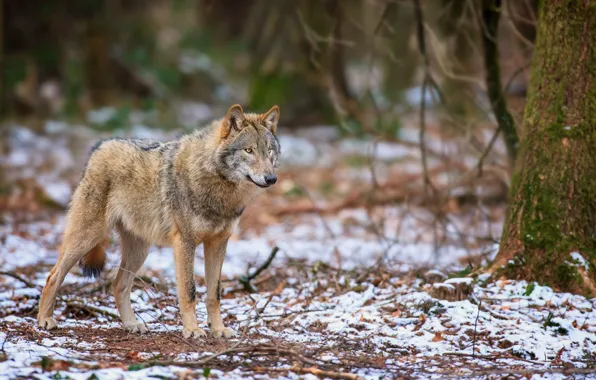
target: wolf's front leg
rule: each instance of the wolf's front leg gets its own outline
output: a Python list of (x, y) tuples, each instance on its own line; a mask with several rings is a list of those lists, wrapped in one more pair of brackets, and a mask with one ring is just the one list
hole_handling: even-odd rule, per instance
[(220, 283), (221, 271), (226, 252), (227, 244), (230, 234), (226, 232), (215, 236), (209, 239), (204, 241), (205, 261), (205, 274), (207, 288), (206, 305), (208, 316), (208, 323), (212, 336), (216, 338), (224, 337), (228, 338), (236, 335), (232, 329), (225, 327), (221, 316), (220, 307), (220, 300), (221, 294)]
[(185, 239), (180, 234), (176, 234), (173, 243), (176, 272), (176, 277), (178, 296), (183, 325), (183, 336), (186, 338), (193, 338), (206, 337), (205, 331), (199, 328), (196, 315), (196, 286), (194, 276), (194, 255), (196, 244)]

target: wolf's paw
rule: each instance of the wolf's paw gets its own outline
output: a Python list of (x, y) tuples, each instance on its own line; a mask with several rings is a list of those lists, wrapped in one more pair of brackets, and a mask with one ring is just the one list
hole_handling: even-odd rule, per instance
[(57, 323), (55, 319), (52, 317), (42, 317), (38, 319), (38, 323), (39, 327), (44, 329), (51, 330), (57, 327)]
[(219, 329), (211, 329), (211, 336), (214, 338), (223, 338), (221, 337), (227, 338), (231, 338), (236, 336), (236, 332), (233, 330), (229, 328), (223, 328)]
[(129, 322), (123, 322), (123, 329), (128, 332), (135, 333), (143, 334), (148, 332), (148, 329), (143, 322), (136, 320), (137, 321)]
[(203, 338), (207, 336), (206, 332), (202, 329), (197, 327), (197, 328), (190, 329), (184, 328), (183, 331), (183, 337), (186, 338)]

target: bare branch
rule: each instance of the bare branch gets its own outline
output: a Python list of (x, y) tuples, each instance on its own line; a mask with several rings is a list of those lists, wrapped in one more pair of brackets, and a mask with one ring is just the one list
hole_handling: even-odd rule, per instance
[(430, 71), (430, 63), (426, 48), (426, 44), (424, 34), (424, 27), (422, 11), (419, 0), (412, 0), (415, 8), (415, 15), (417, 23), (417, 38), (419, 50), (423, 58), (424, 68), (424, 76), (422, 84), (419, 119), (420, 119), (419, 144), (421, 155), (421, 159), (424, 175), (424, 180), (425, 190), (429, 187), (435, 192), (434, 187), (428, 173), (428, 165), (427, 161), (425, 141), (426, 125), (425, 121), (426, 105), (426, 94), (427, 86), (431, 80), (432, 82)]
[(21, 282), (30, 288), (37, 288), (38, 286), (28, 280), (15, 272), (9, 271), (0, 271), (0, 275), (11, 277)]
[(253, 293), (256, 291), (250, 282), (254, 279), (263, 271), (268, 268), (278, 252), (279, 249), (276, 245), (272, 250), (269, 256), (265, 262), (259, 267), (257, 269), (253, 274), (245, 276), (239, 277), (239, 282), (243, 285), (244, 289), (251, 293)]
[(483, 26), (482, 40), (484, 49), (484, 59), (486, 75), (486, 85), (491, 107), (498, 124), (498, 128), (503, 131), (511, 168), (515, 161), (519, 140), (513, 118), (508, 110), (501, 85), (501, 78), (499, 60), (499, 53), (496, 38), (498, 29), (500, 14), (501, 0), (485, 0), (482, 4), (482, 18), (480, 21)]

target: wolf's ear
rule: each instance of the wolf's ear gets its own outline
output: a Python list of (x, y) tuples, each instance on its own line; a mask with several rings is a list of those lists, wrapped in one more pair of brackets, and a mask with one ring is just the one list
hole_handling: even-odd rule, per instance
[(276, 133), (277, 125), (279, 120), (280, 114), (279, 106), (275, 105), (266, 113), (262, 115), (262, 119), (263, 121), (265, 126), (274, 134)]
[(223, 138), (227, 137), (231, 132), (232, 130), (239, 131), (241, 130), (245, 119), (243, 109), (239, 104), (235, 104), (229, 109), (223, 121), (221, 136)]

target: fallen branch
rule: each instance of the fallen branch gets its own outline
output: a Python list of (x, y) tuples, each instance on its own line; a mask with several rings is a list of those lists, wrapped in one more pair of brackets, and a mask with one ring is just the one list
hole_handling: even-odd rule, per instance
[[(103, 282), (100, 283), (90, 289), (86, 290), (86, 289), (81, 293), (86, 294), (93, 294), (101, 291), (103, 293), (107, 293), (107, 292), (112, 284), (113, 284), (113, 280), (109, 279), (107, 281)], [(89, 285), (94, 283), (88, 283), (90, 284), (85, 284), (85, 286)]]
[(66, 302), (66, 307), (78, 308), (78, 309), (86, 311), (97, 316), (101, 315), (109, 317), (116, 319), (120, 319), (121, 318), (117, 315), (108, 311), (92, 306), (83, 304), (76, 301), (70, 301)]
[(251, 293), (257, 292), (256, 290), (250, 282), (254, 279), (263, 271), (268, 268), (278, 252), (279, 249), (276, 245), (272, 250), (268, 258), (253, 274), (245, 276), (240, 276), (239, 281), (245, 290)]
[(476, 345), (477, 329), (477, 325), (479, 317), (480, 309), (481, 309), (482, 301), (480, 300), (478, 307), (477, 314), (474, 325), (474, 331), (472, 349), (472, 355), (475, 356), (476, 352), (476, 348), (475, 350)]
[[(237, 342), (237, 343), (222, 351), (205, 357), (205, 358), (195, 361), (163, 360), (140, 362), (145, 368), (153, 366), (168, 366), (172, 365), (190, 368), (203, 368), (205, 364), (221, 355), (230, 354), (250, 353), (251, 354), (277, 354), (279, 357), (284, 355), (301, 362), (313, 366), (323, 366), (328, 364), (323, 361), (319, 361), (306, 357), (299, 353), (290, 349), (281, 348), (276, 346), (247, 346), (237, 347), (242, 341)], [(253, 355), (250, 359), (254, 359)]]
[(281, 368), (259, 367), (255, 367), (254, 370), (256, 372), (271, 373), (269, 372), (292, 372), (300, 374), (312, 374), (320, 378), (342, 379), (353, 380), (360, 380), (364, 378), (352, 373), (323, 370), (313, 367), (308, 368), (304, 368), (296, 366), (292, 366), (291, 368)]
[(9, 271), (0, 271), (0, 275), (11, 277), (25, 284), (27, 287), (32, 288), (37, 288), (38, 286), (28, 280), (15, 272)]
[(460, 352), (446, 352), (441, 355), (453, 356), (468, 357), (475, 359), (481, 359), (494, 361), (501, 360), (514, 360), (521, 361), (537, 365), (542, 365), (545, 363), (539, 361), (526, 359), (522, 358), (509, 354), (505, 353), (499, 354), (489, 354), (485, 355), (479, 354), (471, 354)]
[(170, 289), (167, 285), (160, 282), (158, 282), (154, 281), (151, 277), (147, 276), (141, 276), (137, 275), (134, 279), (141, 282), (143, 286), (148, 286), (154, 288), (154, 289), (163, 293), (167, 293)]
[[(164, 284), (153, 280), (151, 277), (143, 275), (135, 275), (134, 281), (133, 285), (136, 287), (145, 288), (149, 287), (155, 290), (163, 293), (167, 293), (170, 289), (167, 284)], [(106, 293), (113, 284), (113, 280), (109, 279), (103, 282), (102, 282), (91, 288), (84, 291), (84, 294), (93, 294), (99, 292)], [(90, 284), (86, 284), (86, 286)]]

